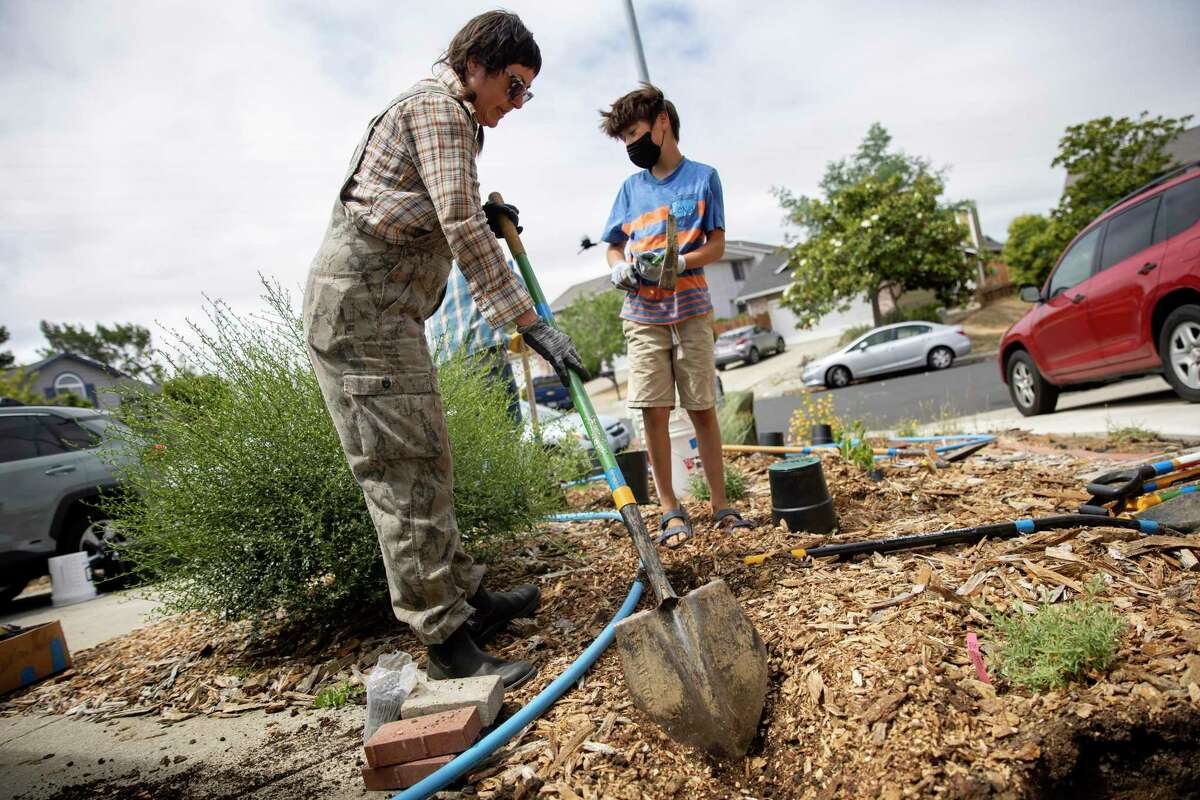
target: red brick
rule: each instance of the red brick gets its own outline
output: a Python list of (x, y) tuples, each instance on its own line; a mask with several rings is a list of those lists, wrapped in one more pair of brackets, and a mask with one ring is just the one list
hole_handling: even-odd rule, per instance
[(376, 768), (362, 767), (362, 775), (367, 790), (386, 790), (407, 788), (417, 783), (451, 761), (454, 755), (441, 755), (412, 762)]
[(368, 767), (376, 768), (416, 761), (430, 757), (462, 752), (473, 744), (481, 732), (481, 722), (477, 708), (473, 707), (388, 723), (380, 727), (372, 736), (364, 748)]

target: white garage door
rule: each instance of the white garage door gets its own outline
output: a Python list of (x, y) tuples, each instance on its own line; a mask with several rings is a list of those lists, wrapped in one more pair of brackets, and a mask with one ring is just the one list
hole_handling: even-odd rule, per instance
[(845, 312), (834, 312), (821, 319), (816, 327), (809, 329), (800, 329), (796, 327), (796, 316), (788, 309), (780, 304), (779, 300), (771, 300), (768, 311), (774, 330), (782, 334), (788, 344), (812, 340), (823, 339), (839, 335), (847, 328), (858, 325), (871, 323), (873, 318), (870, 305), (864, 302), (855, 303)]

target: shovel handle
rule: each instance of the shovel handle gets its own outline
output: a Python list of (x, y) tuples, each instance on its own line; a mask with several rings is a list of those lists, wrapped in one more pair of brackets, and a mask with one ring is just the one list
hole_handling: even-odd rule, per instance
[[(608, 442), (606, 433), (600, 424), (589, 398), (578, 375), (568, 369), (569, 392), (604, 470), (615, 506), (622, 516), (659, 604), (677, 597), (668, 580), (654, 544), (650, 540), (638, 506), (617, 464)], [(534, 303), (537, 314), (551, 326), (557, 328), (553, 314), (537, 280), (515, 225), (504, 215), (499, 220), (502, 234), (516, 262)], [(503, 204), (504, 200), (499, 192), (489, 194), (489, 202)], [(533, 406), (535, 399), (531, 396), (529, 400)]]

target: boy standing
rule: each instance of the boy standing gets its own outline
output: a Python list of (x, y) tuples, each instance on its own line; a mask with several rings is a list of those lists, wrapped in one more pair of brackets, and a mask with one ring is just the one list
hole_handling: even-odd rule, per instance
[[(620, 98), (602, 116), (601, 131), (624, 142), (630, 159), (641, 170), (625, 180), (617, 195), (603, 233), (613, 285), (627, 293), (621, 314), (630, 364), (628, 407), (642, 409), (649, 456), (663, 513), (657, 542), (674, 549), (693, 535), (691, 524), (672, 488), (669, 419), (677, 392), (695, 427), (702, 464), (710, 490), (714, 520), (720, 529), (754, 527), (727, 504), (719, 425), (715, 408), (715, 378), (713, 310), (702, 267), (723, 257), (725, 242), (723, 195), (716, 169), (684, 158), (679, 149), (679, 117), (673, 104), (655, 86), (647, 84)], [(678, 251), (674, 288), (659, 287), (664, 270), (670, 275), (674, 254), (668, 254), (668, 215), (674, 218)]]

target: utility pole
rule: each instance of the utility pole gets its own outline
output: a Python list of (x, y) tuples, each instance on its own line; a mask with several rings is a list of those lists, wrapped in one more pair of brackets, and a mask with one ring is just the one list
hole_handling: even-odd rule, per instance
[(647, 65), (642, 45), (638, 26), (632, 0), (624, 0), (625, 9), (635, 52), (637, 58), (640, 80), (647, 83), (650, 82)]

